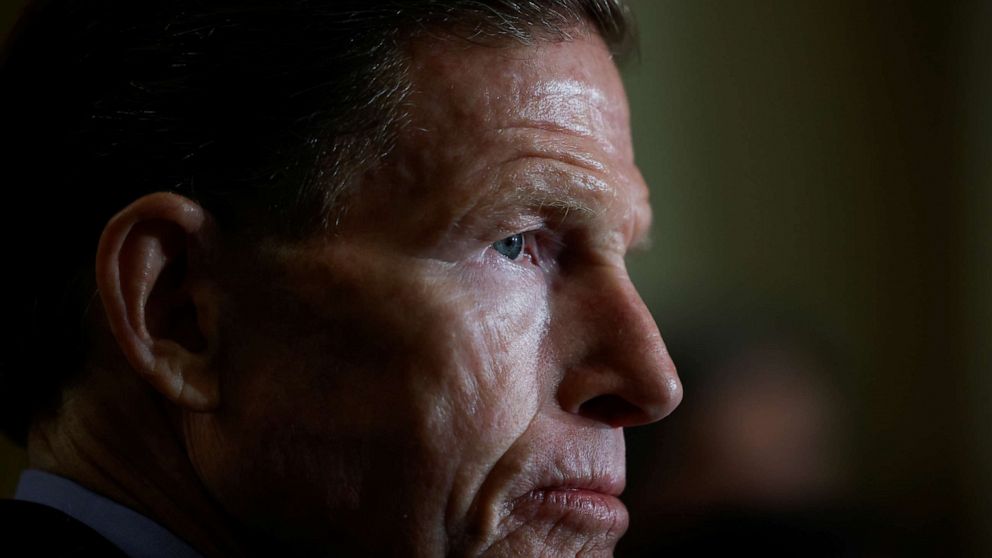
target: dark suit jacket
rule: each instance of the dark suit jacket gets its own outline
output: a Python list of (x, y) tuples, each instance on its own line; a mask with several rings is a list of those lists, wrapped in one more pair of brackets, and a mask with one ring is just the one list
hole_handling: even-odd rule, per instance
[(14, 500), (0, 500), (0, 555), (13, 557), (30, 556), (68, 558), (98, 557), (123, 558), (127, 555), (94, 530), (59, 510), (37, 503)]

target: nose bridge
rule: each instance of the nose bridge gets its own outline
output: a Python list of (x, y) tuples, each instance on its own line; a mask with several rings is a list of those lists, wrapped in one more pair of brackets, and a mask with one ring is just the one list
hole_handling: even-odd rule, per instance
[(638, 361), (642, 359), (667, 359), (667, 353), (657, 325), (639, 294), (627, 277), (614, 279), (615, 285), (610, 289), (604, 289), (603, 314), (600, 323), (604, 326), (597, 331), (602, 337), (603, 350), (614, 354), (611, 358), (630, 361), (624, 367), (638, 367)]
[(567, 410), (608, 422), (615, 426), (633, 426), (659, 420), (671, 412), (681, 400), (682, 389), (676, 371), (654, 320), (623, 268), (601, 269), (588, 278), (579, 314), (575, 316), (578, 337), (582, 338), (581, 357), (565, 380), (562, 391)]

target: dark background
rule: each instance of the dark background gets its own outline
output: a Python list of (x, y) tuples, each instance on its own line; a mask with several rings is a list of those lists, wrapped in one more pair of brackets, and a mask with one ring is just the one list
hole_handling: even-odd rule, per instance
[[(641, 56), (625, 68), (638, 160), (652, 191), (655, 220), (652, 251), (631, 258), (631, 272), (665, 334), (705, 313), (711, 323), (760, 308), (784, 311), (815, 328), (840, 356), (828, 379), (840, 394), (838, 411), (843, 417), (853, 513), (921, 551), (969, 555), (992, 555), (992, 531), (986, 523), (992, 509), (992, 419), (988, 340), (992, 338), (992, 298), (987, 287), (992, 243), (987, 216), (992, 208), (992, 50), (992, 6), (986, 3), (900, 2), (843, 0), (679, 1), (632, 0), (642, 34)], [(9, 493), (26, 459), (16, 448), (0, 441), (0, 493)], [(21, 1), (0, 0), (0, 34), (10, 26)], [(646, 489), (631, 483), (628, 493)], [(678, 363), (679, 345), (670, 348)]]

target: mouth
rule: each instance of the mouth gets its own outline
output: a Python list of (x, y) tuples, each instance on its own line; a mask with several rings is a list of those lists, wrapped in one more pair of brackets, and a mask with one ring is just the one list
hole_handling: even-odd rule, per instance
[(623, 489), (623, 480), (604, 478), (592, 478), (590, 479), (569, 479), (561, 483), (549, 484), (537, 487), (517, 499), (514, 506), (514, 511), (530, 520), (545, 521), (557, 526), (585, 533), (595, 532), (615, 534), (617, 538), (626, 531), (629, 520), (627, 509), (618, 497)]

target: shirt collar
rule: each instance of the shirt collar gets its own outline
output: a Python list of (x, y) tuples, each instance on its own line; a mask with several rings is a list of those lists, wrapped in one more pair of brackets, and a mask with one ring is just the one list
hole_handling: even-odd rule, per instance
[(154, 521), (124, 506), (97, 494), (63, 477), (39, 470), (29, 469), (22, 473), (15, 494), (15, 499), (38, 503), (57, 509), (90, 527), (132, 557), (151, 558), (203, 558), (182, 540)]

